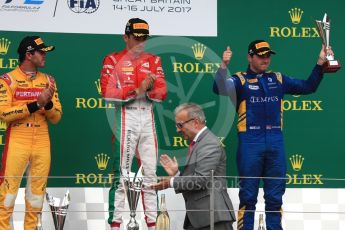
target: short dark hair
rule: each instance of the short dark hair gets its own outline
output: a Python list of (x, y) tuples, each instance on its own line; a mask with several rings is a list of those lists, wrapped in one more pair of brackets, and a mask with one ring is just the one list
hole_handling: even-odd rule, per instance
[[(24, 53), (19, 53), (19, 63), (20, 65), (23, 61), (24, 63), (24, 61), (26, 57), (26, 53), (28, 53), (28, 52), (26, 52)], [(30, 51), (29, 53), (34, 54), (36, 51)]]

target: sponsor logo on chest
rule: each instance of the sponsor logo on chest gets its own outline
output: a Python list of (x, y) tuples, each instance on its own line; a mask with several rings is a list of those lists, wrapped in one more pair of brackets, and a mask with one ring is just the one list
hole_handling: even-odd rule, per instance
[(37, 99), (38, 96), (42, 93), (43, 89), (44, 88), (18, 88), (15, 90), (14, 97), (17, 100), (33, 100)]
[(134, 71), (134, 67), (122, 67), (121, 71), (124, 73), (128, 72), (132, 72), (131, 73)]
[(145, 62), (141, 65), (143, 66), (141, 67), (148, 68), (150, 67), (149, 62)]
[(259, 90), (259, 86), (257, 85), (249, 85), (249, 87), (248, 85), (249, 89), (254, 90)]
[(279, 100), (278, 96), (269, 96), (261, 97), (251, 96), (250, 98), (250, 102), (253, 103), (270, 103), (279, 101)]

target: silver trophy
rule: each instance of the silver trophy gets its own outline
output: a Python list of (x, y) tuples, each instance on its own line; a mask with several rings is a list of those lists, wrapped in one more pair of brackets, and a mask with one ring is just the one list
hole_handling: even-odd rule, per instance
[(324, 17), (322, 21), (318, 20), (314, 21), (316, 22), (318, 32), (320, 37), (321, 37), (322, 41), (326, 48), (327, 53), (326, 58), (327, 60), (323, 67), (324, 72), (329, 72), (327, 73), (334, 72), (335, 72), (340, 69), (341, 65), (340, 65), (339, 61), (335, 60), (333, 55), (328, 52), (330, 48), (330, 20), (326, 13), (325, 13)]
[(127, 230), (139, 230), (139, 225), (136, 221), (135, 217), (136, 215), (136, 211), (140, 195), (142, 188), (143, 182), (142, 171), (142, 167), (140, 167), (138, 173), (136, 174), (129, 172), (126, 173), (126, 175), (123, 175), (123, 180), (124, 186), (126, 193), (130, 210), (130, 220), (128, 224), (127, 225)]
[(60, 203), (60, 198), (53, 197), (47, 194), (46, 193), (46, 198), (50, 207), (54, 223), (55, 229), (58, 230), (63, 230), (64, 225), (67, 214), (67, 210), (70, 203), (70, 195), (68, 189), (67, 191), (64, 196), (64, 197)]

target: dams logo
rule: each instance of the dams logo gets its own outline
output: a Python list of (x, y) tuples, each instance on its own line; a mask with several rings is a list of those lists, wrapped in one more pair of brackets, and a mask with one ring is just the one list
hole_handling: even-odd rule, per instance
[(173, 72), (176, 73), (198, 74), (212, 74), (216, 72), (220, 66), (220, 63), (203, 62), (202, 60), (203, 60), (207, 48), (204, 44), (198, 43), (194, 43), (191, 47), (193, 55), (196, 60), (201, 62), (187, 62), (185, 63), (176, 61), (172, 63), (173, 65)]
[(319, 35), (316, 27), (302, 27), (298, 26), (301, 22), (304, 11), (301, 9), (296, 7), (289, 10), (288, 9), (288, 14), (293, 25), (294, 26), (273, 26), (269, 27), (270, 34), (269, 35), (270, 37), (285, 38), (315, 38), (319, 37)]
[(305, 158), (302, 155), (297, 154), (293, 155), (289, 158), (291, 164), (292, 170), (295, 172), (291, 174), (287, 174), (287, 183), (285, 184), (294, 185), (323, 185), (322, 176), (324, 175), (320, 174), (308, 174), (310, 173), (304, 174), (299, 174), (299, 173), (302, 169)]
[[(14, 69), (18, 64), (18, 59), (14, 58), (6, 58), (5, 56), (7, 55), (10, 48), (11, 42), (9, 39), (5, 38), (0, 38), (0, 69)], [(3, 56), (5, 57), (2, 57)]]
[[(98, 185), (108, 185), (112, 183), (114, 176), (110, 173), (106, 174), (100, 173), (92, 173), (88, 174), (80, 173), (76, 173), (75, 176), (76, 180), (75, 184), (79, 184)], [(106, 171), (110, 158), (107, 154), (101, 153), (99, 154), (98, 154), (94, 157), (98, 170), (102, 171)]]

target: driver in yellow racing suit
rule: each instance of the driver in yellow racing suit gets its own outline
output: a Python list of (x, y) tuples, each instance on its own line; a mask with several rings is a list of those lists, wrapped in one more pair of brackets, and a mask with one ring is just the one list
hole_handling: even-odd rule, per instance
[(10, 230), (10, 218), (12, 214), (17, 194), (21, 181), (24, 172), (27, 171), (27, 183), (25, 194), (26, 209), (24, 227), (25, 230), (35, 230), (37, 223), (37, 215), (41, 212), (43, 203), (47, 179), (50, 169), (50, 143), (47, 120), (54, 124), (58, 123), (62, 114), (61, 105), (59, 101), (54, 78), (37, 70), (45, 66), (45, 61), (46, 53), (53, 50), (55, 46), (46, 46), (40, 37), (36, 36), (30, 36), (23, 39), (20, 44), (18, 49), (20, 65), (16, 69), (0, 77), (0, 120), (7, 123), (6, 136), (6, 142), (3, 150), (0, 177), (0, 230)]

